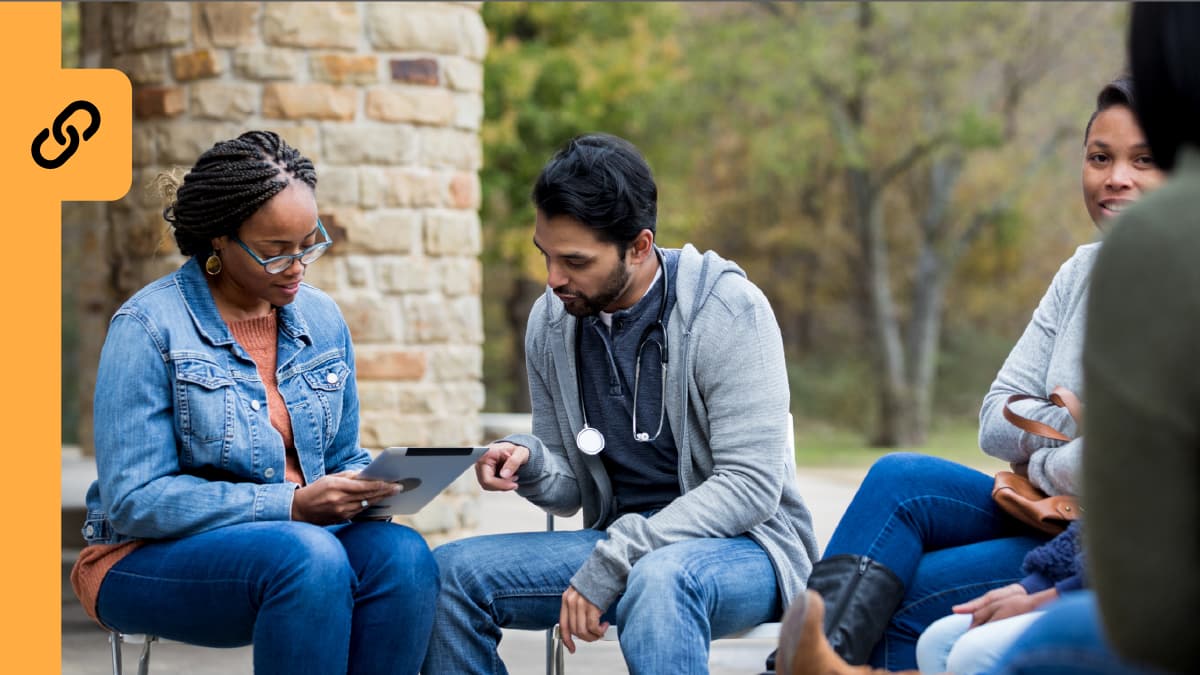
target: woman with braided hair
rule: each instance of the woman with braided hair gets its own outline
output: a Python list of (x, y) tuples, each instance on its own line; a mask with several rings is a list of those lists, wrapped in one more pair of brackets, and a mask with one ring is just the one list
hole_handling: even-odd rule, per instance
[(87, 492), (86, 546), (72, 572), (72, 585), (88, 613), (104, 626), (128, 633), (146, 633), (200, 645), (224, 647), (253, 644), (256, 673), (417, 673), (425, 654), (438, 587), (436, 566), (424, 540), (409, 527), (357, 517), (371, 504), (399, 489), (389, 483), (354, 479), (370, 458), (358, 444), (358, 405), (351, 334), (333, 300), (302, 281), (306, 270), (332, 243), (317, 214), (314, 165), (273, 132), (253, 131), (211, 147), (183, 179), (164, 212), (186, 264), (136, 293), (113, 316), (101, 355), (94, 404), (97, 479)]

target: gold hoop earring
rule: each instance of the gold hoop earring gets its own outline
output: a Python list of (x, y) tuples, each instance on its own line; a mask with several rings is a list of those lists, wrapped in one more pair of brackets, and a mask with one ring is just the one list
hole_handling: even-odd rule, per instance
[(223, 267), (221, 259), (214, 251), (206, 260), (204, 267), (207, 274), (211, 276), (216, 276), (221, 272)]

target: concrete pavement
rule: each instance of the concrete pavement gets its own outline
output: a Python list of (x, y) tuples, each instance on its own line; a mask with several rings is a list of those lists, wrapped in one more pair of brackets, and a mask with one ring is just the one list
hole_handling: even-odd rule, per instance
[[(72, 593), (67, 575), (78, 549), (63, 549), (62, 644), (62, 674), (67, 675), (104, 675), (111, 672), (107, 634), (88, 619)], [(862, 469), (799, 468), (798, 480), (813, 517), (820, 544), (824, 546), (866, 470)], [(203, 675), (226, 675), (252, 672), (251, 648), (225, 649), (203, 648), (172, 642), (154, 644), (151, 672), (156, 674)], [(545, 525), (545, 514), (513, 494), (483, 493), (479, 534), (521, 531), (541, 531)], [(710, 672), (714, 675), (746, 675), (760, 672), (765, 657), (775, 645), (766, 640), (730, 640), (714, 642), (710, 658)], [(510, 671), (516, 675), (544, 673), (544, 632), (506, 630), (499, 650)], [(567, 671), (573, 675), (613, 675), (627, 672), (616, 642), (583, 643), (574, 655), (567, 655)], [(63, 484), (64, 514), (82, 503), (83, 494), (94, 473), (90, 461), (64, 454)], [(127, 645), (124, 652), (125, 672), (134, 672), (140, 645)], [(579, 516), (557, 520), (557, 529), (580, 528)], [(78, 522), (64, 522), (65, 531), (78, 530)]]

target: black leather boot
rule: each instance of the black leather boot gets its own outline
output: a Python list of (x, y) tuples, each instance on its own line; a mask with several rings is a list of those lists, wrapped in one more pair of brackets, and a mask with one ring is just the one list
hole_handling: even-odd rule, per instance
[(824, 604), (820, 595), (814, 591), (809, 590), (795, 599), (783, 617), (777, 658), (779, 675), (920, 675), (919, 671), (913, 670), (891, 672), (872, 668), (865, 665), (849, 665), (833, 649), (823, 632), (824, 618)]
[(905, 590), (903, 582), (888, 568), (865, 556), (843, 554), (819, 561), (814, 566), (808, 582), (808, 589), (819, 592), (825, 604), (824, 625), (825, 633), (833, 649), (850, 665), (866, 664), (875, 645), (881, 638), (892, 616), (902, 600)]
[[(824, 632), (835, 652), (848, 664), (859, 665), (866, 663), (904, 595), (904, 584), (890, 569), (865, 556), (844, 554), (821, 560), (814, 564), (808, 583), (808, 588), (819, 593), (824, 601)], [(777, 652), (771, 652), (766, 661), (767, 674), (775, 671)]]

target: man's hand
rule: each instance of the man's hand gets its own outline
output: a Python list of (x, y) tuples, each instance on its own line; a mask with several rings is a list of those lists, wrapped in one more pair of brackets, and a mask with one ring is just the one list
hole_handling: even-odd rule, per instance
[(574, 635), (587, 642), (591, 642), (601, 639), (609, 627), (609, 622), (600, 623), (600, 617), (603, 611), (594, 605), (572, 587), (568, 587), (562, 597), (559, 623), (562, 640), (570, 653), (575, 653)]
[(971, 628), (987, 623), (1026, 613), (1035, 609), (1058, 597), (1057, 590), (1053, 588), (1047, 589), (1030, 595), (1019, 583), (992, 590), (980, 597), (952, 608), (955, 613), (972, 613)]
[(354, 479), (358, 472), (342, 472), (337, 474), (326, 475), (311, 483), (296, 490), (292, 500), (291, 519), (321, 525), (332, 524), (348, 520), (365, 510), (364, 501), (370, 504), (399, 491), (400, 486), (384, 481)]
[(475, 466), (478, 482), (483, 489), (491, 491), (509, 491), (517, 488), (516, 472), (528, 461), (530, 454), (528, 448), (506, 442), (497, 442), (490, 445), (488, 449), (477, 461)]

